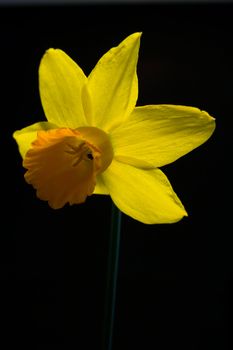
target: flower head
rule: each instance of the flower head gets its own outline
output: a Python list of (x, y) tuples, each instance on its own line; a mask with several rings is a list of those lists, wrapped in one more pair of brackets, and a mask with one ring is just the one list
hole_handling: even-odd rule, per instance
[(152, 105), (137, 107), (138, 86), (136, 70), (141, 33), (134, 33), (106, 53), (99, 61), (87, 78), (82, 70), (66, 53), (58, 49), (49, 49), (42, 58), (39, 69), (39, 86), (41, 99), (47, 122), (42, 121), (17, 131), (13, 135), (18, 144), (23, 160), (23, 165), (27, 170), (25, 174), (26, 181), (36, 189), (38, 198), (47, 201), (52, 208), (60, 208), (67, 204), (83, 203), (91, 194), (109, 194), (114, 202), (123, 212), (144, 223), (169, 223), (178, 221), (187, 214), (181, 202), (173, 190), (165, 174), (158, 168), (172, 162), (200, 145), (210, 137), (215, 127), (214, 119), (205, 112), (193, 107), (170, 105)]

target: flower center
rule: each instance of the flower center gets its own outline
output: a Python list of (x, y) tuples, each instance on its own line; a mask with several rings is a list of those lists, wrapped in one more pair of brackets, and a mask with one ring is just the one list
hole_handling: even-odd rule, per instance
[(85, 202), (87, 196), (92, 194), (95, 187), (97, 174), (105, 171), (110, 164), (113, 158), (113, 151), (111, 143), (107, 134), (103, 131), (97, 128), (91, 127), (81, 127), (75, 130), (66, 128), (54, 129), (46, 131), (39, 131), (37, 138), (32, 144), (24, 159), (23, 166), (28, 170), (25, 174), (25, 178), (28, 183), (32, 184), (37, 191), (37, 195), (40, 199), (48, 201), (50, 206), (54, 208), (60, 208), (67, 203), (72, 204)]
[[(80, 127), (74, 131), (79, 132), (83, 140), (85, 140), (86, 144), (89, 148), (90, 152), (88, 157), (90, 160), (93, 156), (93, 158), (98, 157), (98, 152), (99, 154), (99, 160), (100, 168), (98, 172), (102, 172), (107, 169), (107, 167), (111, 164), (113, 157), (113, 149), (108, 135), (102, 130), (95, 127)], [(88, 150), (86, 154), (87, 156), (88, 152)]]

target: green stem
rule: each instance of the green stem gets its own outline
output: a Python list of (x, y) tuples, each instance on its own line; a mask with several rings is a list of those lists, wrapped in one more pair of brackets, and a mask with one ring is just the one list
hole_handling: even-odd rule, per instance
[(105, 312), (104, 325), (104, 350), (112, 350), (113, 336), (114, 323), (115, 313), (116, 295), (117, 287), (117, 281), (119, 262), (120, 239), (121, 227), (121, 213), (119, 209), (112, 203), (112, 210), (111, 225), (109, 241), (109, 250), (107, 275), (106, 298)]

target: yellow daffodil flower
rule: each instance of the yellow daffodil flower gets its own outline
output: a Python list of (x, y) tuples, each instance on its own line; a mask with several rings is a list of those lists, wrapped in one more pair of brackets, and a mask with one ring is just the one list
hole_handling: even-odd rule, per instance
[(25, 174), (25, 180), (36, 189), (39, 198), (48, 202), (53, 209), (62, 208), (67, 202), (71, 205), (84, 202), (89, 195), (96, 194), (110, 195), (113, 201), (120, 210), (135, 219), (148, 224), (176, 222), (187, 214), (181, 202), (173, 190), (167, 178), (159, 168), (174, 161), (205, 142), (213, 133), (215, 126), (214, 119), (208, 113), (192, 107), (169, 105), (151, 105), (135, 107), (138, 94), (138, 86), (136, 70), (141, 33), (134, 33), (106, 53), (99, 61), (87, 78), (81, 69), (66, 53), (59, 49), (48, 49), (42, 59), (39, 68), (39, 89), (43, 108), (48, 121), (39, 122), (17, 131), (13, 135), (18, 144), (20, 153), (23, 159), (23, 165), (27, 170)]

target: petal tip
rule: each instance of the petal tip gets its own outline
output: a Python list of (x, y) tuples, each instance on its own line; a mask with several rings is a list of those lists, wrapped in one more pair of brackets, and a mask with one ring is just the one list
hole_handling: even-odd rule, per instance
[(201, 114), (203, 119), (205, 119), (209, 126), (210, 133), (209, 138), (212, 135), (216, 127), (216, 119), (207, 112), (203, 110), (202, 109)]
[(53, 56), (64, 52), (60, 49), (52, 48), (50, 48), (46, 50), (42, 58), (42, 60), (45, 58), (49, 58)]
[(130, 35), (136, 39), (140, 39), (142, 35), (142, 32), (136, 32)]
[(125, 38), (127, 39), (124, 40), (128, 40), (134, 42), (132, 41), (139, 42), (142, 34), (142, 32), (136, 32), (132, 34)]
[(213, 122), (217, 119), (215, 118), (209, 114), (209, 113), (204, 110), (201, 110), (202, 115), (208, 119), (208, 120)]
[(17, 130), (13, 132), (12, 135), (13, 139), (17, 141), (17, 135), (19, 131), (20, 130)]

